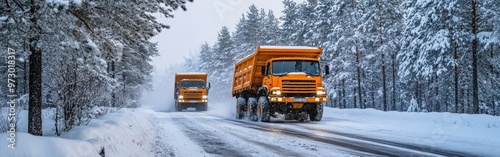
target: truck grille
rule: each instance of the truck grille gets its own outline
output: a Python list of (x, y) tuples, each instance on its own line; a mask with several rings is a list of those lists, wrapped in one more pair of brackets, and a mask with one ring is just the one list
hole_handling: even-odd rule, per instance
[(202, 92), (200, 91), (185, 91), (183, 92), (187, 95), (192, 94), (202, 94)]
[(314, 95), (316, 92), (316, 84), (315, 80), (282, 80), (282, 90), (283, 96), (290, 97), (307, 97), (314, 96)]
[(184, 91), (184, 97), (186, 100), (193, 99), (201, 99), (202, 97), (202, 91)]

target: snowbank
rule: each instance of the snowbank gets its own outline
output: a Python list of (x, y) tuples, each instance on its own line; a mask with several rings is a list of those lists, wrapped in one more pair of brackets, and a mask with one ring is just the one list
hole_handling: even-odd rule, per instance
[(403, 142), (407, 142), (434, 147), (453, 149), (457, 149), (477, 154), (483, 154), (487, 156), (500, 154), (500, 133), (500, 117), (481, 114), (482, 115), (447, 113), (399, 112), (393, 111), (387, 112), (371, 109), (339, 109), (325, 108), (324, 113), (324, 119), (315, 126), (357, 134), (366, 136)]
[[(113, 113), (109, 113), (102, 117), (97, 119), (93, 119), (87, 126), (80, 126), (76, 127), (70, 131), (62, 134), (61, 137), (54, 136), (50, 137), (44, 133), (44, 137), (28, 135), (22, 127), (16, 135), (16, 150), (7, 147), (8, 141), (2, 140), (0, 150), (2, 156), (37, 156), (46, 157), (61, 156), (87, 156), (89, 157), (100, 156), (98, 152), (104, 148), (106, 156), (154, 156), (156, 149), (150, 141), (155, 141), (155, 126), (152, 122), (149, 111), (138, 109), (122, 109)], [(7, 139), (9, 134), (3, 132), (0, 136), (1, 139)], [(54, 128), (44, 125), (44, 128)]]

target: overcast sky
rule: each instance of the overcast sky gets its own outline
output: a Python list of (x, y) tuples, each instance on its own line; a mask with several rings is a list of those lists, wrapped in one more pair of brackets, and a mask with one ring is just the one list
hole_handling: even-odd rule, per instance
[[(162, 31), (159, 35), (152, 39), (153, 42), (158, 42), (158, 49), (161, 56), (153, 58), (153, 62), (156, 70), (166, 69), (170, 65), (183, 62), (184, 61), (183, 57), (191, 54), (197, 57), (200, 46), (205, 42), (209, 43), (211, 46), (215, 43), (218, 33), (223, 26), (227, 26), (232, 33), (235, 29), (235, 27), (242, 14), (247, 12), (250, 5), (255, 4), (259, 9), (264, 8), (267, 12), (270, 8), (278, 19), (282, 15), (283, 5), (281, 0), (193, 0), (195, 2), (187, 4), (187, 11), (176, 11), (173, 18), (168, 19), (164, 18), (160, 18), (159, 21), (163, 23), (171, 26), (171, 28)], [(294, 0), (301, 3), (304, 0)]]

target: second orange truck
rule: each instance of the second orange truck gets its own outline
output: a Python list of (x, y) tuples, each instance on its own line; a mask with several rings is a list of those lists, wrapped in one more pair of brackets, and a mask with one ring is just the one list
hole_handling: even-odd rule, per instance
[[(321, 68), (319, 58), (322, 53), (322, 48), (318, 47), (288, 47), (266, 46), (259, 46), (255, 52), (237, 62), (235, 66), (232, 88), (232, 96), (237, 98), (236, 107), (236, 118), (240, 119), (247, 115), (254, 121), (270, 122), (270, 117), (276, 113), (285, 114), (285, 119), (294, 120), (302, 120), (321, 121), (323, 113), (323, 105), (328, 99), (326, 95), (327, 91), (323, 86)], [(324, 75), (328, 75), (328, 70), (326, 70)], [(324, 69), (328, 69), (327, 65)]]

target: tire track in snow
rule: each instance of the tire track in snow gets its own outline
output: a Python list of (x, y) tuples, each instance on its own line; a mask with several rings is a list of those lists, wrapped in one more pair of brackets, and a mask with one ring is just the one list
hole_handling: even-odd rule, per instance
[(430, 153), (440, 155), (447, 156), (464, 157), (468, 157), (479, 156), (477, 155), (467, 153), (450, 150), (447, 150), (429, 147), (424, 145), (412, 144), (397, 142), (380, 139), (373, 138), (359, 135), (329, 130), (318, 128), (314, 128), (301, 125), (296, 125), (308, 130), (315, 131), (319, 131), (319, 132), (332, 134), (346, 137), (365, 141), (368, 141), (381, 144), (393, 146), (413, 150)]
[[(153, 151), (156, 157), (174, 157), (176, 156), (174, 152), (173, 148), (169, 147), (168, 144), (166, 144), (162, 136), (165, 131), (162, 127), (155, 127), (153, 133), (154, 131), (155, 136), (154, 141), (152, 144)], [(153, 116), (149, 116), (148, 119), (150, 119), (153, 124), (159, 124), (159, 121), (158, 117)]]
[(217, 138), (221, 135), (217, 135), (210, 131), (206, 129), (201, 127), (197, 127), (197, 126), (193, 121), (192, 123), (192, 118), (187, 117), (182, 114), (180, 118), (172, 118), (173, 122), (178, 124), (179, 128), (185, 132), (189, 137), (192, 140), (198, 143), (207, 153), (217, 155), (223, 156), (242, 157), (252, 156), (242, 152), (236, 149), (220, 138)]
[[(423, 145), (411, 144), (391, 141), (352, 134), (328, 130), (319, 128), (315, 128), (304, 126), (303, 127), (304, 123), (297, 123), (293, 122), (289, 123), (282, 121), (278, 121), (273, 123), (285, 123), (289, 125), (299, 126), (302, 128), (313, 131), (349, 138), (354, 139), (360, 142), (345, 140), (347, 139), (336, 139), (336, 141), (325, 139), (323, 139), (327, 137), (319, 137), (316, 135), (309, 135), (312, 133), (308, 133), (283, 127), (284, 128), (270, 128), (271, 126), (264, 123), (258, 123), (254, 122), (231, 119), (225, 119), (232, 122), (244, 123), (246, 127), (253, 126), (249, 128), (264, 131), (270, 131), (275, 132), (279, 130), (280, 132), (285, 133), (296, 136), (300, 136), (304, 138), (313, 139), (313, 140), (345, 147), (351, 149), (363, 152), (371, 153), (380, 155), (401, 155), (401, 153), (411, 156), (419, 156), (426, 155), (431, 156), (435, 155), (448, 156), (456, 156), (460, 157), (479, 156), (470, 153), (434, 148)], [(406, 151), (400, 149), (398, 150), (394, 148), (402, 148), (408, 150)], [(370, 143), (359, 143), (364, 141), (368, 142)], [(388, 149), (393, 149), (393, 151), (387, 151)], [(397, 154), (391, 154), (390, 152), (393, 152)], [(374, 148), (368, 148), (369, 146)], [(212, 115), (217, 117), (217, 115)], [(384, 149), (387, 149), (385, 152)]]
[(292, 130), (288, 128), (282, 128), (274, 126), (266, 125), (259, 123), (245, 121), (226, 119), (230, 122), (244, 124), (240, 126), (242, 126), (260, 131), (275, 132), (289, 135), (304, 139), (307, 139), (334, 145), (361, 152), (378, 155), (385, 156), (398, 156), (402, 155), (407, 156), (436, 156), (425, 152), (420, 153), (420, 152), (407, 151), (395, 148), (391, 146), (386, 146), (368, 143), (363, 141), (357, 140), (352, 140), (337, 138), (333, 138), (320, 135), (315, 135), (311, 133), (296, 130)]
[(281, 156), (304, 156), (304, 154), (301, 154), (281, 147), (277, 145), (274, 145), (247, 138), (244, 137), (236, 133), (230, 132), (228, 133), (239, 138), (243, 140), (254, 144), (257, 146), (262, 147), (268, 150), (270, 149), (275, 153), (280, 155)]
[[(317, 146), (318, 143), (314, 141), (294, 138), (287, 135), (280, 136), (276, 136), (272, 133), (266, 132), (258, 132), (252, 129), (233, 123), (228, 123), (225, 118), (220, 117), (205, 113), (184, 113), (181, 115), (173, 115), (173, 121), (179, 121), (178, 128), (183, 128), (185, 125), (190, 126), (194, 126), (198, 131), (205, 132), (209, 131), (220, 137), (214, 137), (225, 141), (226, 144), (233, 146), (232, 150), (238, 150), (243, 153), (250, 154), (244, 156), (321, 156), (337, 154), (342, 154), (339, 156), (351, 155), (360, 153), (349, 150), (337, 150), (341, 147)], [(189, 137), (192, 133), (186, 133)]]

